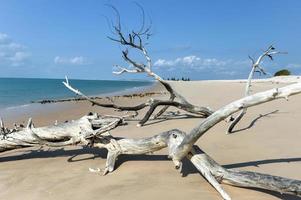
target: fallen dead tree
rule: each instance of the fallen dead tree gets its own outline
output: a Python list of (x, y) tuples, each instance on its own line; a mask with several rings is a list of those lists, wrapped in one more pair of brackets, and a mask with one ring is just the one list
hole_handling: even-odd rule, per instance
[[(4, 127), (3, 122), (1, 124), (0, 152), (1, 151), (24, 147), (40, 145), (54, 146), (79, 145), (87, 145), (100, 148), (104, 148), (108, 150), (106, 165), (102, 173), (106, 174), (113, 171), (117, 157), (122, 154), (144, 154), (154, 152), (167, 147), (169, 156), (173, 161), (177, 169), (181, 169), (183, 157), (187, 157), (208, 181), (220, 194), (225, 199), (231, 199), (229, 195), (225, 192), (220, 183), (224, 183), (236, 186), (268, 189), (269, 190), (301, 196), (301, 181), (271, 175), (252, 172), (227, 169), (216, 163), (213, 159), (194, 144), (197, 140), (216, 124), (238, 111), (246, 108), (281, 98), (288, 98), (289, 96), (301, 93), (301, 82), (280, 88), (277, 88), (262, 92), (242, 98), (227, 105), (216, 111), (193, 129), (187, 134), (181, 130), (175, 129), (167, 131), (151, 137), (138, 139), (122, 138), (116, 138), (108, 133), (109, 130), (115, 128), (122, 123), (122, 117), (101, 117), (96, 114), (85, 116), (78, 120), (46, 127), (34, 128), (31, 119), (27, 126), (19, 130), (10, 130)], [(100, 172), (100, 169), (96, 170), (90, 170)]]

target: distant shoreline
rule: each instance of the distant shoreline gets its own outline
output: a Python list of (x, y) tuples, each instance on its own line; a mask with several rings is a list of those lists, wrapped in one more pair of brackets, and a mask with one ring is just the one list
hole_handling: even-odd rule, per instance
[[(4, 108), (0, 108), (0, 116), (7, 122), (11, 124), (18, 121), (26, 121), (25, 119), (30, 117), (37, 118), (43, 118), (50, 115), (57, 115), (57, 113), (62, 113), (67, 111), (71, 111), (75, 109), (80, 105), (80, 107), (84, 107), (87, 111), (91, 109), (91, 103), (80, 97), (76, 98), (69, 98), (47, 99), (32, 101), (28, 104), (12, 106)], [(95, 96), (88, 96), (102, 103), (110, 103), (109, 99), (113, 99), (115, 103), (130, 102), (134, 103), (144, 99), (148, 99), (152, 97), (159, 96), (163, 96), (167, 93), (163, 91), (163, 90), (159, 84), (155, 83), (147, 86), (138, 87), (110, 93), (102, 94)]]
[[(68, 90), (62, 83), (63, 79), (50, 79), (10, 78), (0, 78), (0, 111), (4, 109), (30, 105), (30, 104), (44, 100), (49, 100), (72, 99), (75, 97), (75, 94)], [(154, 82), (150, 81), (113, 81), (75, 80), (70, 80), (75, 87), (79, 89), (84, 93), (89, 96), (95, 96), (100, 97), (120, 95), (126, 94), (135, 93), (146, 90), (146, 88), (154, 86)]]

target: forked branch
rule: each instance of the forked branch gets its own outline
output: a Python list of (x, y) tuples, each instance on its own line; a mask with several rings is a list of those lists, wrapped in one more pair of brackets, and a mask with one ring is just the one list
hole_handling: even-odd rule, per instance
[[(145, 13), (142, 7), (138, 4), (137, 4), (140, 9), (142, 13), (143, 23), (138, 31), (133, 30), (128, 33), (124, 33), (121, 26), (120, 19), (120, 15), (118, 11), (114, 6), (110, 5), (110, 7), (114, 10), (116, 14), (116, 18), (118, 19), (116, 24), (112, 23), (113, 29), (113, 33), (116, 37), (110, 37), (108, 38), (116, 42), (125, 47), (122, 51), (122, 56), (124, 60), (128, 63), (131, 68), (127, 68), (116, 65), (119, 70), (112, 73), (119, 75), (125, 73), (144, 73), (152, 77), (163, 85), (164, 87), (170, 94), (169, 101), (173, 102), (178, 99), (177, 103), (186, 104), (187, 107), (195, 107), (196, 110), (201, 110), (200, 107), (194, 105), (190, 103), (181, 95), (174, 90), (170, 84), (154, 72), (152, 70), (152, 62), (147, 50), (145, 46), (146, 46), (145, 40), (147, 41), (151, 35), (151, 23), (149, 26), (145, 26)], [(134, 49), (141, 53), (145, 58), (147, 64), (137, 62), (129, 56), (129, 48)], [(159, 117), (168, 109), (169, 105), (165, 105), (154, 117), (155, 118)], [(201, 117), (205, 114), (201, 113)], [(213, 112), (208, 107), (207, 109)], [(198, 113), (193, 112), (194, 115)]]
[[(252, 67), (247, 80), (245, 90), (245, 96), (249, 96), (251, 92), (252, 80), (252, 79), (254, 76), (255, 72), (266, 75), (267, 74), (263, 68), (261, 66), (262, 61), (263, 63), (264, 58), (268, 57), (271, 60), (273, 60), (273, 56), (277, 54), (284, 54), (287, 52), (282, 52), (276, 51), (274, 47), (271, 45), (260, 55), (256, 61), (250, 56), (249, 57), (252, 62)], [(233, 133), (233, 130), (238, 123), (243, 117), (246, 113), (247, 112), (247, 108), (243, 109), (242, 109), (237, 116), (233, 119), (232, 120), (229, 127), (228, 128), (227, 132), (228, 134)]]
[(225, 119), (234, 113), (240, 110), (277, 99), (282, 98), (288, 99), (289, 96), (301, 93), (301, 82), (293, 84), (280, 88), (276, 88), (262, 92), (257, 93), (243, 98), (235, 101), (227, 105), (216, 111), (211, 115), (200, 123), (187, 134), (182, 142), (175, 150), (171, 155), (176, 165), (181, 165), (181, 161), (187, 154), (191, 149), (195, 142), (211, 128), (221, 121)]

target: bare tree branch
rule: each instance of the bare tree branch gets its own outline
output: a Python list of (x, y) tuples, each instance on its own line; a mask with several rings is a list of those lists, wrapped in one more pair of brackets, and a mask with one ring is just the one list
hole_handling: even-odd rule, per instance
[[(81, 96), (89, 101), (94, 105), (105, 107), (110, 107), (122, 110), (136, 111), (144, 108), (150, 106), (149, 110), (144, 117), (139, 123), (138, 126), (142, 126), (147, 121), (158, 106), (163, 106), (163, 108), (156, 114), (154, 118), (157, 118), (163, 114), (167, 110), (169, 106), (173, 106), (192, 113), (197, 115), (200, 117), (205, 117), (209, 116), (212, 112), (211, 108), (205, 107), (196, 106), (190, 103), (181, 95), (175, 91), (169, 83), (164, 80), (158, 75), (151, 70), (152, 62), (150, 57), (145, 46), (144, 39), (148, 39), (150, 35), (150, 26), (146, 27), (145, 24), (145, 13), (142, 7), (138, 3), (137, 5), (141, 10), (143, 17), (143, 23), (138, 31), (133, 30), (127, 34), (122, 32), (122, 28), (120, 20), (120, 15), (118, 10), (112, 5), (107, 5), (113, 10), (116, 15), (116, 24), (113, 23), (114, 37), (107, 37), (110, 39), (115, 42), (116, 42), (125, 47), (122, 51), (122, 56), (125, 61), (129, 64), (129, 68), (122, 67), (118, 65), (114, 65), (119, 70), (112, 73), (119, 75), (125, 73), (144, 73), (161, 83), (164, 87), (169, 93), (170, 97), (168, 101), (155, 100), (151, 100), (145, 103), (132, 107), (126, 107), (118, 106), (114, 104), (102, 104), (95, 101), (82, 93), (78, 90), (73, 88), (68, 82), (69, 81), (63, 82), (65, 86), (76, 94)], [(128, 48), (137, 49), (145, 58), (146, 64), (137, 62), (129, 56)]]
[(216, 111), (194, 128), (186, 136), (179, 146), (175, 150), (171, 155), (176, 166), (180, 166), (182, 158), (186, 156), (191, 149), (194, 143), (204, 134), (211, 128), (218, 123), (228, 117), (232, 114), (240, 110), (253, 106), (267, 102), (277, 99), (282, 98), (288, 99), (289, 96), (301, 93), (301, 83), (296, 83), (280, 88), (276, 88), (266, 91), (254, 94), (235, 101), (227, 105)]
[[(110, 37), (108, 38), (120, 44), (126, 48), (126, 49), (122, 51), (122, 57), (128, 64), (135, 69), (130, 69), (122, 67), (117, 67), (121, 70), (112, 72), (119, 75), (126, 72), (131, 73), (145, 73), (149, 76), (153, 77), (156, 80), (161, 83), (170, 94), (169, 101), (175, 101), (175, 99), (179, 99), (180, 103), (185, 104), (190, 107), (194, 106), (190, 103), (181, 95), (174, 90), (168, 82), (167, 82), (158, 75), (152, 71), (151, 66), (152, 68), (152, 62), (150, 57), (145, 46), (144, 39), (148, 40), (150, 35), (151, 25), (145, 28), (145, 13), (143, 8), (138, 3), (137, 6), (141, 9), (142, 15), (142, 23), (141, 27), (139, 31), (132, 31), (127, 35), (123, 32), (119, 23), (114, 26), (115, 34), (116, 38)], [(142, 53), (146, 60), (146, 64), (137, 62), (133, 59), (129, 57), (129, 52), (127, 48), (131, 48), (135, 49)], [(169, 106), (164, 106), (153, 118), (157, 118), (163, 114), (167, 110)], [(120, 19), (119, 11), (118, 13), (118, 19)], [(199, 110), (199, 107), (195, 106), (198, 110)], [(115, 8), (114, 6), (114, 10), (118, 10)]]
[[(265, 75), (267, 74), (264, 69), (260, 66), (264, 58), (268, 57), (269, 58), (273, 61), (273, 57), (272, 56), (276, 54), (282, 54), (286, 53), (284, 52), (275, 51), (275, 49), (271, 44), (258, 58), (256, 61), (250, 56), (249, 57), (252, 62), (252, 67), (248, 77), (245, 89), (245, 96), (249, 96), (250, 94), (252, 82), (252, 78), (254, 77), (254, 73), (257, 72), (261, 73)], [(233, 133), (233, 130), (238, 123), (243, 117), (246, 113), (247, 112), (247, 108), (243, 109), (242, 109), (236, 117), (236, 118), (231, 117), (233, 119), (228, 128), (227, 133), (228, 134)]]

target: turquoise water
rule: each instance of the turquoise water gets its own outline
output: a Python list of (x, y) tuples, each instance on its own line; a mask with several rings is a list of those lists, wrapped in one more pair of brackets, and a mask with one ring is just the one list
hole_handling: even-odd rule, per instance
[[(63, 79), (45, 79), (23, 78), (0, 78), (0, 109), (30, 104), (31, 101), (34, 101), (46, 99), (57, 99), (73, 97), (76, 96), (62, 84)], [(100, 95), (113, 93), (120, 92), (125, 92), (133, 89), (142, 87), (151, 86), (153, 82), (141, 81), (120, 81), (98, 80), (70, 80), (71, 85), (80, 90), (84, 93), (88, 95)]]

